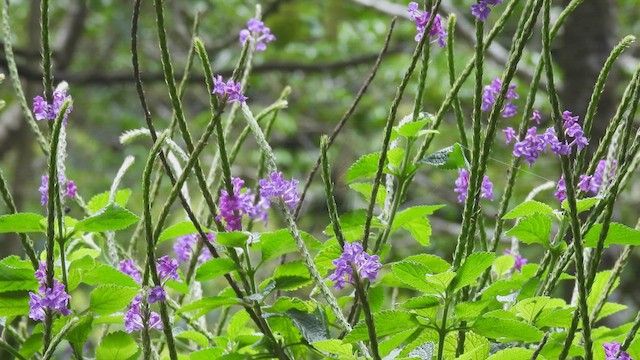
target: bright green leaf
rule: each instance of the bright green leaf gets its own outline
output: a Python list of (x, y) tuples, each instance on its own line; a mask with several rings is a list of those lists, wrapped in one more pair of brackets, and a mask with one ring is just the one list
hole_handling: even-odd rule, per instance
[(376, 152), (362, 156), (348, 169), (346, 176), (346, 182), (350, 183), (360, 178), (371, 178), (376, 174), (378, 166), (378, 162), (380, 161), (380, 153)]
[[(530, 360), (535, 350), (513, 347), (515, 348), (510, 348), (501, 350), (497, 352), (490, 356), (487, 360)], [(543, 360), (543, 358), (538, 355), (538, 359)]]
[(243, 303), (241, 301), (235, 298), (217, 296), (211, 297), (206, 297), (183, 306), (176, 313), (192, 312), (196, 312), (198, 314), (195, 318), (203, 315), (221, 306), (241, 305)]
[(459, 269), (453, 282), (454, 292), (468, 285), (475, 283), (477, 279), (481, 276), (486, 269), (491, 266), (495, 258), (495, 254), (487, 252), (477, 252), (471, 254), (464, 262)]
[(529, 244), (538, 243), (546, 246), (549, 242), (549, 238), (552, 227), (552, 221), (550, 216), (539, 213), (535, 213), (520, 219), (516, 225), (505, 234), (508, 236), (514, 236), (524, 243)]
[(249, 238), (249, 234), (244, 232), (223, 232), (217, 233), (215, 242), (223, 246), (236, 247), (240, 247), (240, 248), (244, 247)]
[(41, 223), (45, 218), (39, 214), (31, 213), (17, 213), (13, 214), (5, 215), (0, 216), (0, 233), (25, 233), (40, 232), (44, 233), (46, 229)]
[(356, 359), (353, 355), (353, 346), (350, 344), (344, 344), (341, 340), (335, 339), (326, 340), (318, 341), (311, 343), (311, 346), (322, 352), (336, 355), (345, 356), (349, 359)]
[(541, 202), (530, 200), (520, 204), (503, 216), (503, 219), (513, 219), (537, 213), (543, 214), (556, 217), (553, 208)]
[(228, 273), (237, 269), (236, 263), (232, 260), (228, 258), (214, 258), (202, 264), (197, 268), (196, 273), (196, 281), (205, 281), (213, 279), (217, 277)]
[(22, 315), (27, 315), (29, 311), (29, 295), (25, 292), (6, 292), (1, 294), (0, 295), (0, 317), (8, 317)]
[(92, 232), (115, 231), (125, 229), (140, 220), (135, 214), (115, 203), (111, 203), (95, 214), (82, 220), (76, 224), (73, 231), (82, 232)]
[(498, 340), (505, 341), (539, 342), (543, 336), (543, 332), (531, 325), (519, 321), (494, 317), (482, 317), (474, 322), (472, 328), (477, 334)]
[(420, 120), (413, 122), (408, 122), (402, 125), (394, 127), (394, 130), (400, 135), (408, 138), (412, 137), (416, 137), (419, 133), (431, 120), (429, 118), (424, 120)]
[[(195, 234), (198, 232), (194, 224), (190, 221), (185, 221), (171, 226), (162, 231), (157, 241), (159, 243), (171, 239), (191, 234)], [(201, 228), (205, 233), (209, 233), (212, 231), (206, 228)]]
[(440, 150), (427, 156), (417, 163), (431, 165), (443, 169), (447, 169), (451, 170), (460, 168), (464, 168), (467, 166), (467, 162), (464, 156), (463, 151), (461, 145), (456, 143), (454, 145)]
[(205, 348), (209, 345), (209, 341), (206, 336), (199, 332), (191, 330), (187, 330), (189, 331), (184, 331), (176, 335), (176, 338), (181, 339), (190, 340), (197, 344), (199, 346), (203, 348)]
[(9, 266), (4, 262), (0, 264), (0, 293), (21, 290), (33, 290), (37, 289), (38, 283), (34, 276), (34, 272), (33, 268), (15, 267)]
[(82, 282), (91, 285), (109, 285), (107, 284), (136, 288), (138, 285), (133, 278), (110, 266), (101, 264), (89, 271), (83, 273), (82, 278)]
[[(635, 246), (640, 245), (640, 231), (631, 228), (619, 223), (612, 222), (607, 233), (604, 243), (604, 247), (607, 248), (611, 245), (630, 245)], [(602, 224), (595, 224), (588, 232), (584, 239), (586, 247), (596, 247), (602, 230)]]
[[(374, 314), (374, 322), (377, 336), (382, 337), (392, 335), (410, 328), (413, 328), (419, 325), (418, 321), (415, 315), (405, 311), (395, 310), (384, 310)], [(342, 340), (349, 343), (368, 340), (368, 332), (366, 323), (362, 321), (355, 326), (349, 334)]]
[(136, 296), (139, 290), (137, 288), (112, 285), (102, 285), (97, 287), (91, 292), (90, 301), (90, 310), (99, 315), (109, 315), (121, 310), (131, 303), (132, 299)]
[[(589, 198), (577, 199), (576, 203), (577, 209), (578, 214), (579, 214), (590, 209), (598, 203), (601, 199), (596, 197), (591, 197), (593, 198)], [(565, 199), (562, 203), (561, 205), (564, 210), (569, 211), (568, 200)]]
[[(87, 204), (87, 208), (88, 208), (91, 214), (94, 214), (107, 205), (109, 200), (109, 191), (93, 196)], [(123, 189), (117, 191), (115, 198), (115, 202), (120, 206), (125, 207), (130, 197), (131, 193), (131, 189)]]
[(118, 331), (105, 336), (96, 350), (96, 360), (128, 360), (136, 354), (138, 350), (138, 346), (131, 336), (121, 331)]

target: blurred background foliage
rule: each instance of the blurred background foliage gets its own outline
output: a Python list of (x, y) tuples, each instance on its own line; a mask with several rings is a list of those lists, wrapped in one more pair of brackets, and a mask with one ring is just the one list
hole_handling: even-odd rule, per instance
[[(343, 174), (359, 156), (379, 150), (385, 118), (397, 86), (413, 52), (415, 27), (405, 16), (406, 2), (381, 0), (265, 0), (261, 2), (265, 21), (277, 38), (267, 51), (254, 56), (254, 68), (245, 94), (255, 113), (275, 101), (285, 86), (292, 86), (288, 109), (280, 112), (271, 138), (284, 174), (303, 180), (317, 157), (320, 134), (329, 134), (350, 105), (381, 48), (393, 14), (400, 14), (389, 49), (371, 86), (330, 152), (338, 206), (342, 212), (366, 206), (363, 199), (346, 185)], [(129, 209), (141, 213), (140, 177), (150, 144), (147, 140), (121, 146), (118, 137), (125, 131), (145, 126), (133, 81), (130, 48), (131, 2), (123, 0), (62, 0), (54, 2), (51, 15), (55, 81), (68, 81), (75, 106), (68, 125), (69, 139), (68, 177), (75, 181), (84, 199), (107, 190), (125, 155), (135, 155), (136, 163), (124, 178), (123, 186), (134, 189)], [(587, 106), (582, 106), (609, 51), (626, 34), (640, 35), (640, 7), (637, 0), (585, 0), (555, 43), (554, 51), (563, 85), (563, 107), (583, 116)], [(168, 31), (175, 70), (181, 76), (191, 42), (194, 16), (200, 13), (199, 35), (207, 46), (214, 71), (228, 75), (241, 49), (237, 34), (254, 14), (257, 1), (223, 0), (166, 1)], [(10, 180), (20, 211), (43, 212), (37, 191), (46, 163), (23, 119), (8, 81), (0, 84), (0, 96), (8, 105), (0, 114), (0, 166)], [(451, 258), (462, 210), (452, 189), (457, 172), (426, 169), (419, 172), (406, 204), (447, 204), (431, 218), (433, 231), (430, 248), (422, 248), (406, 234), (396, 239), (392, 259), (424, 251)], [(39, 0), (12, 0), (10, 9), (13, 34), (12, 42), (28, 100), (42, 91), (39, 63)], [(144, 2), (139, 34), (142, 70), (153, 119), (159, 129), (167, 127), (171, 117), (171, 107), (162, 75), (152, 2)], [(636, 44), (619, 61), (616, 74), (608, 84), (597, 117), (592, 147), (608, 122), (640, 54)], [(209, 119), (208, 94), (196, 59), (183, 101), (193, 137), (197, 138)], [(435, 112), (449, 89), (445, 49), (433, 45), (423, 111)], [(534, 187), (559, 178), (559, 162), (549, 155), (530, 168), (523, 166), (512, 204), (520, 203)], [(456, 64), (458, 73), (472, 56), (472, 44), (464, 23), (472, 23), (469, 9), (472, 0), (443, 0), (443, 16), (453, 11), (459, 16), (456, 37)], [(323, 240), (322, 230), (328, 224), (321, 179), (317, 175), (302, 211), (300, 226)], [(515, 82), (521, 98), (515, 103), (523, 108), (530, 77), (539, 58), (540, 40), (536, 33), (531, 40)], [(489, 170), (499, 200), (512, 152), (499, 133)], [(515, 16), (492, 48), (485, 75), (486, 84), (502, 73), (505, 53), (510, 47)], [(634, 226), (639, 214), (640, 186), (637, 182), (630, 184), (615, 215), (617, 221)], [(251, 136), (232, 169), (233, 175), (255, 183), (258, 154)], [(637, 261), (631, 261), (629, 271), (624, 272), (618, 301), (637, 308), (640, 291), (632, 279), (640, 269)], [(459, 141), (452, 112), (447, 113), (432, 151)], [(466, 122), (471, 114), (472, 80), (459, 92)], [(18, 241), (12, 236), (0, 237), (2, 256), (21, 252)], [(411, 83), (398, 113), (399, 118), (411, 112), (416, 83)], [(497, 202), (484, 202), (488, 232), (493, 228), (492, 217), (497, 211)], [(549, 111), (543, 88), (535, 102), (547, 124)], [(539, 194), (538, 198), (556, 205), (552, 188)], [(520, 250), (534, 262), (539, 258), (538, 248)], [(240, 116), (229, 138), (233, 141), (244, 125)], [(500, 127), (517, 126), (517, 117), (503, 120)], [(616, 255), (613, 249), (603, 263), (610, 268)], [(130, 231), (117, 234), (120, 242), (129, 243)], [(7, 73), (4, 52), (0, 58), (0, 72)], [(184, 213), (176, 206), (174, 223), (183, 219)], [(497, 19), (504, 6), (497, 6), (489, 21)], [(206, 165), (212, 159), (212, 150), (200, 157)], [(70, 216), (82, 217), (81, 210), (72, 205)], [(557, 15), (565, 4), (557, 0), (554, 10)], [(573, 84), (577, 81), (588, 82), (586, 86)], [(0, 213), (7, 212), (2, 203)]]

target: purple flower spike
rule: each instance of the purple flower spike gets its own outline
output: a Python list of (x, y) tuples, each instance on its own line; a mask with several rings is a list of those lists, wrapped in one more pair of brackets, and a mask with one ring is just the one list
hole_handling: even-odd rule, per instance
[(541, 152), (545, 151), (546, 147), (545, 138), (550, 134), (538, 135), (536, 127), (532, 127), (528, 129), (524, 139), (514, 144), (514, 148), (512, 154), (516, 157), (524, 157), (527, 162), (528, 161), (530, 168), (539, 156)]
[(488, 176), (486, 175), (485, 174), (481, 187), (481, 197), (488, 199), (489, 201), (493, 201), (494, 200), (493, 189), (493, 185)]
[(196, 234), (190, 234), (183, 236), (179, 237), (174, 244), (173, 249), (176, 255), (179, 262), (186, 262), (190, 259), (196, 243), (197, 239)]
[[(430, 12), (419, 10), (419, 5), (415, 2), (410, 2), (407, 11), (410, 16), (410, 20), (415, 22), (417, 33), (415, 37), (415, 41), (420, 41), (424, 35), (429, 19), (431, 15)], [(447, 33), (442, 24), (442, 17), (437, 13), (434, 18), (433, 23), (429, 32), (429, 36), (432, 38), (436, 38), (439, 46), (444, 48), (446, 44)]]
[(298, 179), (292, 179), (289, 181), (285, 180), (282, 172), (272, 172), (268, 178), (262, 179), (259, 181), (260, 193), (261, 198), (268, 200), (271, 200), (281, 198), (288, 207), (291, 210), (295, 209), (300, 199), (297, 190)]
[(49, 118), (49, 104), (45, 101), (43, 97), (39, 96), (36, 96), (33, 101), (33, 111), (35, 115), (36, 120), (48, 120)]
[(534, 109), (531, 116), (530, 120), (534, 122), (538, 125), (540, 124), (541, 120), (541, 115), (539, 111), (539, 110)]
[(466, 200), (469, 183), (470, 178), (469, 177), (469, 172), (463, 168), (459, 168), (458, 171), (459, 176), (455, 182), (455, 187), (454, 191), (459, 194), (458, 197), (458, 203), (462, 203)]
[(266, 50), (267, 44), (272, 42), (276, 40), (275, 36), (271, 33), (270, 28), (266, 27), (263, 22), (253, 18), (247, 22), (247, 28), (242, 30), (239, 34), (240, 41), (243, 45), (249, 37), (252, 35), (256, 42), (256, 51), (261, 52)]
[(510, 102), (508, 102), (505, 106), (503, 110), (502, 115), (503, 118), (507, 118), (515, 116), (517, 113), (517, 106)]
[(578, 185), (579, 188), (584, 192), (588, 192), (590, 189), (591, 182), (592, 180), (592, 176), (584, 175), (580, 175), (580, 179)]
[[(127, 333), (133, 333), (131, 332), (142, 330), (144, 327), (144, 322), (143, 315), (141, 312), (142, 295), (138, 294), (132, 301), (128, 309), (125, 313), (124, 318), (125, 329)], [(161, 330), (163, 329), (161, 319), (158, 313), (151, 311), (149, 314), (149, 327)]]
[[(67, 92), (68, 85), (63, 81), (53, 92), (53, 104), (50, 104), (45, 101), (43, 97), (37, 95), (33, 100), (33, 110), (36, 120), (55, 120), (59, 113), (65, 100), (71, 100), (72, 98)], [(67, 108), (63, 118), (63, 123), (66, 127), (68, 116), (73, 109), (72, 105)]]
[(133, 260), (132, 259), (129, 259), (125, 260), (121, 260), (120, 262), (120, 266), (119, 270), (125, 274), (128, 275), (134, 279), (137, 283), (141, 283), (141, 275), (137, 269)]
[(338, 290), (343, 288), (346, 283), (353, 283), (353, 268), (355, 267), (360, 278), (364, 278), (370, 281), (374, 281), (378, 274), (379, 270), (382, 266), (377, 255), (370, 255), (364, 251), (362, 245), (358, 242), (352, 243), (345, 243), (343, 252), (339, 258), (333, 261), (336, 268), (333, 274), (329, 276), (329, 279), (335, 282), (334, 287)]
[(520, 272), (521, 272), (523, 266), (527, 264), (529, 260), (523, 257), (519, 254), (514, 255), (511, 250), (512, 249), (507, 249), (502, 253), (506, 255), (510, 255), (514, 256), (515, 261), (514, 265), (514, 269)]
[(162, 302), (166, 301), (166, 293), (162, 286), (155, 286), (149, 293), (148, 298), (148, 302), (151, 304), (158, 302)]
[(633, 360), (629, 354), (625, 351), (621, 351), (621, 344), (617, 342), (611, 342), (609, 343), (603, 343), (603, 347), (605, 351), (605, 356), (606, 356), (605, 360)]
[(564, 175), (563, 175), (557, 183), (556, 190), (554, 194), (555, 197), (561, 202), (563, 202), (566, 198), (566, 185)]
[(229, 194), (226, 190), (222, 189), (219, 201), (219, 214), (216, 216), (216, 220), (220, 221), (224, 220), (226, 224), (225, 228), (228, 231), (237, 231), (242, 229), (242, 219), (245, 214), (252, 218), (259, 217), (259, 210), (254, 204), (254, 197), (250, 189), (243, 188), (244, 182), (241, 178), (232, 178), (233, 190), (233, 194)]
[[(64, 197), (74, 198), (77, 194), (77, 188), (75, 184), (72, 180), (67, 180), (63, 175), (59, 174), (58, 183), (62, 186), (66, 186), (66, 190), (62, 193)], [(41, 178), (41, 185), (38, 189), (41, 196), (41, 205), (45, 206), (48, 202), (48, 183), (49, 179), (48, 175), (43, 175)]]
[(516, 134), (515, 130), (511, 127), (508, 127), (502, 130), (505, 136), (505, 141), (507, 145), (516, 139)]
[(478, 0), (478, 3), (471, 5), (471, 12), (474, 17), (483, 22), (487, 19), (492, 9), (488, 6), (491, 5), (495, 6), (502, 3), (504, 0)]
[(213, 78), (213, 85), (212, 94), (216, 95), (220, 98), (226, 98), (226, 103), (237, 102), (244, 103), (248, 98), (242, 94), (242, 85), (239, 81), (237, 83), (232, 80), (228, 80), (225, 84), (223, 79), (219, 74)]
[[(490, 110), (493, 106), (500, 91), (502, 84), (501, 78), (495, 78), (490, 84), (485, 86), (483, 90), (482, 102), (481, 107), (481, 111), (486, 112)], [(510, 102), (506, 102), (502, 111), (502, 117), (506, 118), (511, 117), (517, 114), (517, 106)], [(506, 97), (507, 100), (520, 98), (515, 91), (516, 85), (510, 85), (507, 92)]]
[(29, 301), (29, 317), (34, 320), (43, 322), (47, 308), (55, 312), (58, 312), (65, 316), (71, 315), (71, 311), (68, 308), (69, 300), (71, 299), (70, 295), (66, 292), (65, 285), (60, 283), (55, 278), (51, 289), (46, 286), (46, 266), (44, 262), (41, 262), (39, 268), (35, 273), (35, 277), (39, 280), (39, 285), (38, 294), (29, 291), (30, 300)]
[(180, 281), (180, 277), (177, 272), (179, 265), (178, 261), (169, 257), (165, 255), (157, 260), (157, 265), (158, 275), (161, 281), (163, 282), (169, 279), (174, 279), (172, 280)]

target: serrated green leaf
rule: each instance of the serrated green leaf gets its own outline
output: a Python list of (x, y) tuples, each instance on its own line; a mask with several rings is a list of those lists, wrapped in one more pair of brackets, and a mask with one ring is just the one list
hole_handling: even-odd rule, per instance
[(40, 222), (46, 218), (38, 214), (32, 213), (17, 213), (0, 216), (0, 233), (25, 233), (40, 232), (44, 233), (47, 229)]
[[(590, 209), (598, 203), (601, 199), (602, 198), (593, 197), (589, 198), (577, 199), (576, 203), (577, 209), (578, 214), (579, 214)], [(569, 211), (569, 207), (567, 198), (562, 202), (561, 206), (565, 211)]]
[(77, 325), (70, 330), (65, 337), (69, 342), (73, 346), (78, 350), (82, 350), (82, 348), (86, 342), (91, 332), (92, 328), (93, 317), (89, 316), (85, 316), (80, 319)]
[(221, 359), (224, 351), (222, 347), (217, 347), (191, 352), (189, 356), (189, 360), (200, 360)]
[(441, 305), (441, 299), (435, 296), (431, 295), (425, 295), (423, 296), (413, 297), (401, 304), (400, 305), (401, 308), (412, 310), (410, 309), (419, 309), (430, 308), (436, 306)]
[(133, 278), (110, 266), (101, 264), (89, 271), (82, 273), (82, 282), (91, 285), (116, 285), (134, 288), (139, 286)]
[(444, 354), (444, 358), (449, 359), (454, 359), (458, 360), (462, 359), (467, 360), (484, 360), (488, 357), (491, 346), (490, 342), (486, 338), (472, 332), (467, 332), (465, 338), (463, 355), (456, 358), (458, 343), (458, 333), (454, 332), (449, 332), (445, 338)]
[(621, 304), (610, 302), (606, 302), (603, 306), (600, 312), (596, 318), (596, 322), (604, 318), (612, 315), (621, 311), (628, 309), (628, 306)]
[(122, 230), (132, 225), (140, 220), (135, 214), (115, 203), (110, 203), (97, 213), (78, 222), (75, 226), (73, 232), (92, 232), (115, 231)]
[(516, 225), (505, 234), (508, 236), (514, 236), (523, 243), (530, 244), (537, 243), (548, 246), (549, 242), (549, 238), (553, 224), (551, 218), (547, 215), (539, 213), (535, 213), (520, 219)]
[[(87, 204), (87, 207), (90, 213), (93, 214), (97, 212), (108, 204), (109, 196), (109, 191), (93, 196)], [(115, 201), (119, 206), (125, 207), (130, 197), (131, 193), (131, 189), (123, 189), (116, 192)]]
[[(522, 348), (507, 348), (509, 349), (504, 349), (497, 352), (490, 356), (487, 360), (530, 360), (534, 352), (533, 350)], [(542, 360), (542, 357), (538, 356), (538, 358)]]
[[(611, 245), (629, 245), (636, 246), (640, 245), (640, 231), (634, 229), (619, 223), (612, 222), (608, 230), (604, 243), (604, 247), (607, 248)], [(602, 224), (594, 224), (584, 238), (585, 246), (590, 247), (596, 247), (602, 230)]]
[(372, 177), (376, 174), (378, 166), (380, 159), (380, 155), (379, 151), (374, 153), (368, 154), (361, 157), (348, 169), (346, 176), (346, 182), (350, 183), (360, 178), (368, 178)]
[(203, 348), (205, 348), (209, 346), (209, 341), (206, 336), (199, 332), (191, 330), (187, 330), (176, 334), (176, 338), (181, 339), (193, 341), (195, 343), (199, 346)]
[(219, 296), (214, 296), (210, 297), (206, 297), (183, 306), (179, 309), (177, 311), (178, 314), (188, 312), (196, 312), (197, 315), (193, 318), (197, 318), (219, 307), (224, 306), (240, 305), (243, 303), (241, 301), (235, 298)]
[(513, 219), (537, 213), (547, 215), (555, 217), (554, 209), (543, 203), (534, 200), (530, 200), (520, 204), (503, 216), (503, 219)]
[(138, 350), (138, 346), (131, 336), (121, 331), (111, 333), (104, 337), (96, 350), (96, 360), (128, 360), (136, 354)]
[[(349, 187), (353, 190), (361, 194), (366, 202), (370, 201), (373, 185), (370, 183), (357, 182), (349, 184)], [(384, 186), (380, 185), (376, 194), (376, 204), (379, 206), (383, 206), (386, 198), (386, 190)]]
[[(406, 330), (409, 328), (413, 328), (419, 325), (418, 321), (415, 315), (405, 311), (395, 310), (384, 310), (374, 314), (374, 323), (377, 336), (382, 337), (392, 335)], [(359, 341), (363, 341), (368, 339), (368, 332), (366, 323), (362, 321), (355, 326), (349, 334), (345, 337), (343, 341), (349, 343), (353, 343)]]
[(216, 238), (216, 243), (225, 246), (233, 247), (237, 247), (241, 248), (245, 246), (249, 238), (249, 234), (245, 232), (236, 231), (234, 232), (225, 232), (217, 233)]
[(507, 273), (513, 268), (515, 264), (515, 260), (514, 256), (510, 255), (504, 255), (497, 257), (492, 266), (493, 271), (497, 274), (498, 278)]
[(313, 313), (307, 313), (294, 309), (286, 311), (286, 315), (293, 321), (294, 325), (298, 328), (305, 339), (310, 343), (329, 339), (329, 334), (328, 325), (324, 313), (319, 308)]
[(469, 321), (474, 320), (482, 314), (489, 304), (489, 300), (480, 300), (482, 301), (466, 302), (462, 302), (455, 305), (455, 313), (458, 320), (464, 320)]
[(473, 331), (480, 335), (498, 340), (505, 341), (539, 342), (543, 338), (544, 333), (531, 325), (519, 321), (494, 317), (483, 317), (475, 321), (472, 327)]
[(402, 125), (396, 126), (393, 129), (400, 135), (408, 138), (412, 137), (416, 137), (419, 133), (430, 121), (428, 118), (424, 120), (420, 120), (413, 122), (408, 122)]
[(42, 331), (38, 332), (34, 331), (24, 342), (20, 348), (19, 352), (24, 358), (28, 359), (32, 359), (37, 352), (42, 349), (42, 340), (43, 338)]
[(273, 305), (269, 306), (265, 311), (271, 313), (283, 313), (289, 310), (296, 309), (300, 311), (307, 312), (312, 312), (315, 306), (309, 301), (304, 301), (298, 298), (294, 298), (281, 296), (277, 298)]
[(445, 205), (428, 205), (426, 206), (418, 206), (409, 208), (402, 211), (397, 214), (392, 226), (393, 230), (400, 228), (402, 228), (410, 232), (414, 239), (423, 246), (430, 246), (431, 226), (426, 216), (431, 214)]
[(452, 170), (466, 167), (467, 163), (461, 146), (457, 143), (452, 146), (442, 149), (431, 154), (427, 156), (418, 162), (420, 164), (426, 164), (438, 167), (438, 168)]
[(330, 354), (342, 356), (346, 356), (347, 359), (357, 359), (353, 355), (353, 346), (350, 344), (346, 344), (341, 341), (342, 340), (334, 339), (327, 340), (317, 341), (310, 344), (319, 351)]
[[(171, 239), (192, 234), (197, 234), (197, 229), (191, 221), (184, 221), (171, 226), (162, 231), (157, 241), (159, 243)], [(212, 231), (206, 228), (201, 229), (206, 233), (211, 233)]]
[(4, 262), (0, 264), (0, 293), (21, 290), (30, 290), (34, 291), (38, 288), (38, 283), (34, 276), (34, 270), (31, 268), (17, 267), (9, 266)]
[(210, 280), (233, 271), (237, 270), (237, 266), (235, 262), (228, 258), (214, 258), (200, 265), (196, 270), (196, 281), (205, 281)]
[[(297, 251), (296, 241), (287, 229), (283, 229), (274, 232), (264, 233), (260, 234), (259, 242), (253, 244), (251, 248), (254, 250), (260, 250), (262, 253), (262, 262), (277, 258), (282, 255)], [(300, 231), (300, 234), (303, 240), (309, 249), (318, 249), (322, 244), (314, 237), (306, 232)]]
[(29, 312), (29, 307), (28, 303), (30, 298), (26, 292), (19, 291), (21, 292), (5, 292), (0, 295), (0, 317), (7, 317), (23, 315), (27, 315)]
[(569, 308), (555, 309), (551, 309), (543, 311), (539, 317), (535, 320), (535, 326), (539, 328), (550, 327), (554, 327), (569, 328), (573, 319), (575, 307), (567, 307)]
[(478, 252), (470, 254), (458, 270), (455, 278), (452, 284), (454, 291), (456, 291), (475, 282), (483, 273), (487, 268), (491, 266), (495, 258), (495, 254), (487, 252)]
[(131, 287), (112, 285), (102, 285), (97, 287), (91, 292), (90, 301), (90, 310), (99, 315), (109, 315), (122, 310), (131, 303), (132, 299), (137, 295), (139, 289)]
[(426, 280), (426, 276), (431, 272), (428, 268), (420, 263), (407, 261), (403, 261), (392, 265), (392, 270), (398, 279), (408, 286), (412, 288), (428, 294), (433, 293), (435, 290), (433, 286)]
[(448, 262), (441, 258), (435, 255), (422, 253), (424, 254), (412, 255), (405, 258), (405, 261), (410, 261), (417, 262), (424, 265), (429, 269), (431, 273), (440, 273), (449, 270), (451, 266)]
[[(587, 304), (589, 309), (594, 309), (601, 296), (602, 296), (606, 286), (611, 276), (612, 272), (611, 270), (606, 270), (597, 273), (595, 277), (591, 287), (589, 289), (589, 294), (587, 300)], [(620, 282), (620, 278), (618, 276), (613, 283), (611, 291), (615, 290), (618, 286)]]

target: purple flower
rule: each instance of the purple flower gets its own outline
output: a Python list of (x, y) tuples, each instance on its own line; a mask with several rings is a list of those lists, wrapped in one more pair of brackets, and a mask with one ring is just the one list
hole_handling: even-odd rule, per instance
[(268, 178), (262, 179), (259, 181), (260, 193), (261, 198), (268, 200), (272, 200), (275, 198), (281, 198), (288, 207), (292, 210), (296, 207), (300, 199), (296, 188), (298, 183), (298, 179), (292, 179), (289, 181), (285, 180), (282, 172), (272, 172)]
[(344, 244), (343, 252), (340, 257), (332, 262), (336, 267), (333, 274), (329, 276), (329, 279), (335, 282), (334, 287), (338, 290), (343, 288), (346, 283), (353, 283), (353, 268), (355, 267), (360, 278), (365, 278), (370, 281), (374, 281), (378, 274), (381, 264), (377, 255), (370, 255), (364, 251), (362, 245), (358, 242)]
[[(593, 175), (581, 175), (580, 178), (579, 187), (582, 191), (597, 194), (603, 186), (604, 178), (604, 174), (606, 167), (606, 160), (600, 160)], [(614, 178), (617, 165), (617, 160), (614, 159), (612, 163), (609, 175), (609, 178)]]
[(477, 4), (471, 5), (471, 14), (479, 20), (485, 22), (488, 17), (491, 11), (488, 5), (496, 5), (501, 4), (503, 0), (479, 0)]
[(162, 302), (166, 301), (166, 293), (162, 286), (155, 286), (149, 293), (148, 298), (148, 302), (151, 304), (157, 302)]
[(543, 135), (537, 135), (537, 127), (532, 127), (528, 129), (526, 134), (523, 140), (515, 143), (514, 148), (512, 154), (516, 157), (524, 157), (527, 162), (528, 161), (530, 168), (539, 156), (540, 152), (545, 151), (546, 147), (546, 143), (545, 141), (547, 134)]
[(511, 127), (508, 127), (502, 130), (505, 136), (505, 140), (506, 144), (508, 144), (512, 141), (516, 139), (516, 134), (515, 130)]
[[(77, 194), (77, 188), (75, 184), (72, 180), (67, 180), (62, 174), (58, 174), (58, 182), (60, 186), (66, 187), (66, 189), (63, 193), (64, 197), (74, 198)], [(48, 175), (43, 175), (41, 178), (41, 185), (38, 189), (41, 196), (41, 205), (45, 206), (48, 202), (48, 183), (49, 179)]]
[(603, 347), (605, 351), (605, 356), (606, 356), (605, 360), (634, 360), (630, 356), (626, 351), (621, 351), (621, 344), (617, 342), (611, 342), (609, 343), (603, 343)]
[(458, 203), (462, 203), (466, 200), (469, 183), (470, 178), (469, 177), (469, 172), (463, 168), (459, 168), (458, 171), (459, 176), (455, 182), (455, 187), (454, 191), (459, 194), (458, 197)]
[(39, 268), (35, 273), (35, 276), (39, 281), (40, 286), (37, 294), (29, 292), (30, 301), (29, 299), (29, 317), (37, 321), (43, 321), (45, 316), (46, 310), (48, 308), (54, 312), (58, 312), (65, 316), (71, 315), (71, 311), (68, 308), (69, 300), (71, 299), (70, 295), (66, 292), (65, 285), (60, 283), (55, 278), (51, 289), (46, 286), (46, 267), (45, 263), (41, 262)]
[[(198, 234), (190, 234), (183, 236), (179, 237), (174, 244), (173, 248), (179, 262), (186, 262), (190, 260), (194, 250), (197, 242), (200, 238)], [(210, 251), (205, 247), (198, 259), (198, 264), (200, 264), (211, 259), (211, 255)], [(215, 239), (215, 234), (211, 233), (207, 233), (208, 242), (212, 243)]]
[(523, 266), (527, 264), (529, 260), (523, 257), (519, 254), (514, 255), (511, 250), (512, 249), (506, 249), (503, 253), (503, 254), (510, 255), (514, 256), (515, 263), (514, 265), (514, 269), (520, 272), (521, 272)]
[[(415, 2), (410, 2), (407, 11), (410, 16), (410, 20), (415, 22), (417, 33), (415, 37), (415, 41), (420, 41), (424, 35), (429, 19), (431, 15), (430, 12), (424, 11), (425, 12), (419, 10), (419, 5)], [(429, 32), (429, 36), (432, 38), (437, 38), (438, 45), (445, 48), (446, 44), (447, 33), (442, 24), (442, 19), (440, 15), (436, 14)]]
[[(33, 110), (36, 120), (55, 120), (59, 113), (65, 100), (72, 100), (71, 96), (66, 94), (68, 85), (64, 82), (57, 87), (53, 93), (53, 104), (49, 104), (40, 96), (36, 96), (33, 100)], [(63, 124), (66, 125), (68, 116), (73, 109), (73, 105), (70, 105), (65, 112), (63, 119)]]
[(161, 281), (163, 282), (169, 279), (174, 279), (172, 280), (180, 281), (180, 277), (177, 272), (179, 265), (178, 261), (165, 255), (157, 260), (157, 265), (158, 275)]
[(239, 33), (240, 41), (243, 45), (247, 39), (252, 35), (256, 42), (256, 51), (261, 52), (266, 50), (267, 44), (277, 39), (271, 33), (270, 28), (266, 27), (263, 22), (253, 18), (247, 22), (247, 29), (244, 29)]
[[(144, 326), (144, 320), (141, 311), (142, 295), (137, 295), (132, 301), (128, 309), (125, 313), (124, 317), (125, 329), (127, 333), (133, 333), (131, 332), (142, 330)], [(161, 330), (163, 329), (161, 319), (158, 313), (152, 311), (149, 315), (149, 327)]]
[(126, 260), (121, 260), (120, 262), (120, 266), (119, 270), (123, 273), (133, 278), (137, 283), (141, 283), (141, 275), (137, 269), (133, 260), (132, 259), (128, 259)]
[[(501, 78), (495, 78), (490, 84), (485, 86), (483, 90), (482, 102), (481, 107), (481, 111), (486, 112), (490, 110), (493, 106), (500, 91), (502, 84)], [(508, 102), (504, 105), (504, 109), (502, 111), (502, 117), (508, 118), (514, 116), (517, 112), (517, 106), (510, 102)], [(507, 92), (506, 97), (507, 100), (520, 98), (515, 91), (516, 85), (510, 85)]]
[(485, 175), (482, 182), (481, 189), (481, 197), (484, 198), (489, 199), (487, 200), (492, 201), (494, 200), (493, 189), (493, 185), (492, 183), (487, 175)]
[(539, 111), (539, 110), (534, 109), (531, 116), (530, 120), (534, 122), (538, 125), (540, 124), (541, 119), (541, 115)]
[(563, 174), (558, 182), (557, 181), (556, 191), (553, 195), (561, 202), (563, 202), (566, 198), (566, 185), (564, 176)]
[(219, 213), (216, 217), (216, 220), (220, 221), (224, 220), (226, 224), (225, 227), (227, 231), (236, 231), (242, 229), (241, 219), (245, 214), (252, 218), (259, 217), (259, 210), (254, 204), (254, 197), (250, 189), (243, 188), (244, 182), (241, 178), (232, 178), (233, 190), (233, 194), (229, 194), (226, 190), (222, 189), (218, 205), (219, 209)]
[(242, 94), (242, 85), (239, 81), (237, 83), (232, 80), (228, 80), (225, 84), (223, 78), (219, 75), (213, 78), (213, 85), (212, 94), (214, 94), (221, 98), (226, 98), (227, 103), (233, 102), (237, 102), (244, 103), (248, 98)]
[(592, 178), (592, 176), (584, 175), (580, 175), (578, 186), (583, 192), (586, 192), (590, 190), (590, 186)]

